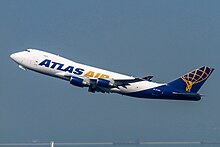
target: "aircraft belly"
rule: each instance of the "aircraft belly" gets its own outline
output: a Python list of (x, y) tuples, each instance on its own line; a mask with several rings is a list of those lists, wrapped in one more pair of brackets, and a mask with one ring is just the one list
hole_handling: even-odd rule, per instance
[(162, 99), (179, 100), (184, 100), (197, 101), (201, 99), (201, 97), (197, 95), (193, 96), (189, 94), (190, 95), (176, 95), (172, 93), (175, 91), (179, 92), (181, 93), (182, 91), (178, 89), (170, 87), (166, 85), (162, 85), (160, 86), (159, 86), (152, 88), (139, 91), (127, 93), (122, 93), (125, 95), (139, 98), (143, 98), (158, 99)]

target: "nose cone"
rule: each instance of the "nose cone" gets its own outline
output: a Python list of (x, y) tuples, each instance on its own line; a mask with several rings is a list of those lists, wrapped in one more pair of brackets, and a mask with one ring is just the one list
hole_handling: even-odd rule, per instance
[(17, 56), (15, 54), (17, 53), (14, 53), (10, 55), (10, 58), (14, 60), (15, 60), (15, 56)]
[(16, 53), (14, 53), (10, 55), (10, 58), (16, 62), (16, 63), (21, 64), (23, 60), (20, 52)]

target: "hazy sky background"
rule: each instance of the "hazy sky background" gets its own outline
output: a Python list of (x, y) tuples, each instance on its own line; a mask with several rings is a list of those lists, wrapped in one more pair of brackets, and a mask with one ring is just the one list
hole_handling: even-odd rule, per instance
[[(59, 1), (55, 0), (0, 0), (0, 68), (0, 143), (9, 142), (31, 142), (32, 140), (47, 141), (53, 140), (58, 142), (71, 141), (110, 141), (133, 140), (160, 141), (220, 141), (220, 108), (219, 85), (220, 79), (219, 75), (220, 61), (220, 1), (188, 0), (160, 0), (145, 1), (135, 0), (113, 0), (109, 1), (105, 0), (94, 1), (88, 0), (82, 0), (78, 1), (70, 0)], [(29, 71), (23, 71), (8, 57), (12, 53), (27, 49), (25, 48), (35, 48), (61, 55), (75, 61), (134, 76), (154, 75), (154, 81), (161, 82), (167, 82), (200, 66), (207, 65), (215, 68), (214, 72), (199, 92), (206, 95), (200, 102), (175, 101), (142, 99), (136, 99), (115, 94), (88, 93), (86, 88), (75, 87), (64, 81)]]

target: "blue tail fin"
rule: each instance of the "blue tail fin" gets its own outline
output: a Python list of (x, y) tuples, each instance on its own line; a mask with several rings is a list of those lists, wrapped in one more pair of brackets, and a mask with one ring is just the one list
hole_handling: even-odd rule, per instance
[(198, 91), (211, 74), (214, 70), (214, 68), (206, 67), (208, 66), (204, 66), (199, 68), (198, 68), (175, 80), (168, 83), (168, 85), (172, 86), (179, 89), (184, 90), (188, 92), (192, 92), (197, 93)]

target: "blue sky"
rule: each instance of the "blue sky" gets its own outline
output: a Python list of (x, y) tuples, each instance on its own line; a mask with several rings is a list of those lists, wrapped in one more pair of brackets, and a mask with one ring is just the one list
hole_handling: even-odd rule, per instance
[[(67, 0), (63, 1), (53, 0), (24, 0), (16, 1), (0, 0), (0, 43), (1, 57), (0, 96), (0, 143), (7, 142), (27, 142), (32, 140), (49, 141), (105, 141), (134, 140), (167, 141), (219, 140), (220, 134), (220, 125), (219, 109), (220, 100), (218, 94), (219, 90), (220, 21), (220, 1), (189, 0), (147, 1), (117, 1), (91, 1), (87, 0), (77, 1)], [(17, 66), (8, 56), (12, 53), (20, 51), (28, 48), (36, 48), (61, 55), (75, 61), (135, 76), (155, 75), (153, 81), (162, 82), (167, 82), (200, 66), (207, 65), (216, 68), (211, 77), (199, 91), (206, 95), (200, 102), (172, 101), (144, 100), (131, 98), (115, 94), (88, 93), (86, 88), (82, 89), (72, 86), (68, 82), (35, 73), (30, 71), (26, 72), (19, 70)]]

